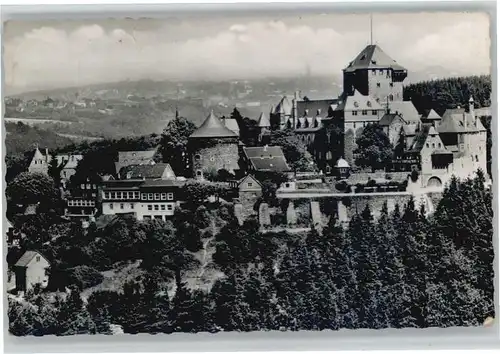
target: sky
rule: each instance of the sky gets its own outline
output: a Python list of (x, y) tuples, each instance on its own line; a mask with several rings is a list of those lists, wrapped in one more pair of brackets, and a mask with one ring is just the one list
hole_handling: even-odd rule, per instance
[[(46, 89), (70, 87), (118, 81), (148, 79), (161, 80), (209, 80), (250, 79), (270, 77), (292, 77), (306, 74), (339, 76), (343, 68), (370, 42), (370, 14), (306, 13), (282, 13), (233, 13), (229, 15), (179, 15), (161, 19), (123, 19), (59, 21), (12, 21), (4, 24), (4, 88), (7, 94)], [(442, 13), (377, 13), (373, 15), (373, 42), (378, 45), (390, 56), (410, 71), (425, 71), (430, 67), (458, 75), (486, 74), (490, 72), (490, 22), (487, 13)]]

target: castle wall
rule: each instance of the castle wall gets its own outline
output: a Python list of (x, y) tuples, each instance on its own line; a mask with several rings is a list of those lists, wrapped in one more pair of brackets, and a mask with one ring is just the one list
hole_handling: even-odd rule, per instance
[(375, 98), (379, 103), (383, 105), (387, 103), (388, 98), (392, 93), (393, 101), (403, 101), (403, 83), (401, 82), (393, 81), (392, 75), (392, 71), (387, 69), (381, 70), (377, 69), (375, 70), (368, 70), (368, 94)]
[(207, 175), (211, 170), (216, 172), (221, 169), (225, 169), (233, 173), (236, 168), (237, 170), (239, 156), (237, 143), (234, 143), (224, 143), (214, 144), (213, 146), (201, 147), (194, 150), (192, 156), (193, 176), (199, 179)]

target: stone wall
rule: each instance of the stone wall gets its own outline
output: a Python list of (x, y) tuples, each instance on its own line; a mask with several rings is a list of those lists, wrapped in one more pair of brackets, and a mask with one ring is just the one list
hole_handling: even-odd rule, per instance
[(235, 143), (221, 143), (213, 146), (203, 147), (194, 150), (192, 156), (193, 176), (198, 178), (197, 171), (202, 171), (203, 175), (205, 175), (211, 171), (215, 171), (216, 172), (221, 169), (225, 169), (231, 172), (233, 170), (238, 168), (238, 162), (239, 158), (238, 145)]

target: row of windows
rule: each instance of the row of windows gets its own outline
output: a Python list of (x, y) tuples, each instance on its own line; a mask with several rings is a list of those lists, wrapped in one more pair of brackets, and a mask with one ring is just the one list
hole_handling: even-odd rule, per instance
[[(391, 73), (390, 70), (388, 70), (380, 69), (379, 71), (379, 75), (384, 75), (385, 73), (387, 77), (390, 77)], [(376, 75), (377, 74), (377, 70), (375, 69), (372, 70), (372, 75)]]
[(81, 184), (80, 188), (83, 189), (96, 189), (96, 185), (94, 184)]
[(103, 198), (106, 199), (139, 199), (140, 197), (140, 192), (104, 192), (104, 194)]
[(95, 206), (95, 201), (87, 200), (68, 200), (68, 206)]
[[(163, 211), (167, 210), (172, 212), (173, 208), (172, 204), (166, 204), (168, 205), (162, 204), (156, 204), (154, 205), (148, 205), (148, 210), (151, 211), (153, 210), (158, 211), (160, 210)], [(120, 203), (118, 208), (122, 210), (125, 209), (125, 203)], [(114, 209), (114, 203), (109, 203), (109, 209), (112, 210)], [(130, 202), (129, 207), (131, 209), (135, 209), (135, 204)]]
[[(432, 143), (432, 148), (435, 148), (436, 146), (437, 145), (434, 143)], [(430, 146), (430, 144), (428, 143), (426, 143), (426, 147), (429, 148)], [(441, 148), (441, 143), (436, 144), (439, 146), (437, 147), (440, 148)]]
[(151, 215), (144, 215), (143, 218), (145, 220), (151, 220), (153, 218), (159, 220), (164, 220), (163, 216), (161, 215), (156, 215), (152, 217)]
[(150, 211), (154, 210), (155, 211), (160, 211), (158, 210), (165, 211), (165, 210), (172, 211), (173, 209), (173, 208), (172, 204), (166, 204), (168, 205), (162, 204), (159, 205), (157, 204), (153, 205), (148, 205), (148, 210)]
[[(367, 110), (363, 110), (361, 111), (362, 115), (368, 115), (368, 111)], [(371, 112), (372, 115), (377, 115), (377, 110), (372, 110), (372, 114)], [(358, 115), (358, 111), (352, 111), (352, 115)]]
[[(381, 87), (381, 83), (376, 83), (377, 88), (380, 88)], [(389, 84), (390, 87), (393, 87), (394, 85), (391, 81)]]

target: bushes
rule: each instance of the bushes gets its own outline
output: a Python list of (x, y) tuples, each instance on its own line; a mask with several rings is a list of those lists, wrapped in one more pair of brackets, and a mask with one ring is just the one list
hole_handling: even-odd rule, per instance
[(82, 265), (83, 266), (78, 266), (71, 268), (67, 270), (68, 276), (68, 285), (74, 285), (78, 286), (81, 290), (98, 285), (102, 282), (104, 278), (102, 274), (94, 268), (88, 266)]

